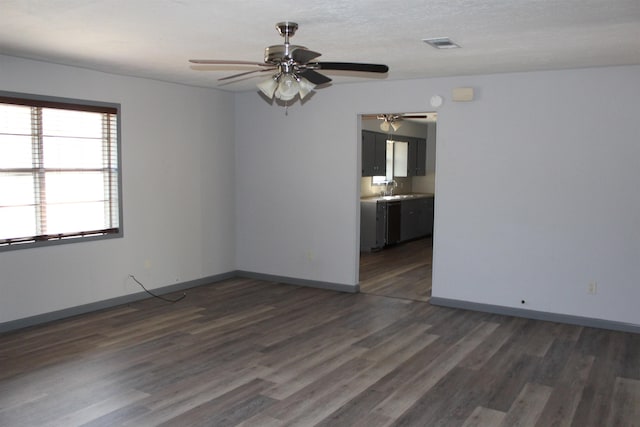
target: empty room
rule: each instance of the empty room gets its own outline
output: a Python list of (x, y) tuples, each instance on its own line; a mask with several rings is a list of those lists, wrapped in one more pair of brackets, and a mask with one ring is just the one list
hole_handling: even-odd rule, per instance
[(449, 2), (410, 0), (396, 4), (375, 0), (335, 1), (146, 1), (9, 0), (0, 2), (0, 426), (635, 426), (640, 420), (640, 86), (640, 2), (630, 0)]

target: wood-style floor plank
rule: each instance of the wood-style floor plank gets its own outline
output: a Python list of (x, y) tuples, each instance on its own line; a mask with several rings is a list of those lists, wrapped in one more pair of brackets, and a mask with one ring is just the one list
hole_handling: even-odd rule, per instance
[[(239, 278), (189, 290), (185, 299), (173, 305), (151, 299), (0, 335), (0, 425), (5, 426), (245, 426), (473, 426), (524, 425), (549, 426), (632, 426), (640, 416), (640, 335), (431, 306), (428, 302), (393, 295), (349, 294)], [(405, 269), (396, 279), (405, 284), (414, 277), (415, 269)]]
[(522, 389), (503, 421), (500, 427), (534, 427), (544, 407), (547, 402), (552, 391), (552, 387), (531, 383), (527, 383)]
[(461, 427), (494, 427), (502, 424), (506, 413), (487, 408), (485, 408), (478, 406), (467, 419)]
[(393, 393), (377, 406), (376, 410), (390, 418), (395, 419), (400, 417), (432, 387), (441, 380), (482, 341), (498, 326), (497, 324), (481, 322), (465, 336), (439, 355), (430, 363), (423, 367), (417, 367), (415, 378), (399, 386)]
[(376, 295), (420, 301), (428, 301), (431, 296), (432, 258), (432, 237), (427, 237), (384, 248), (374, 252), (360, 252), (360, 265), (359, 284), (361, 292)]
[(581, 399), (584, 388), (594, 360), (593, 356), (587, 356), (575, 353), (567, 358), (563, 371), (558, 374), (558, 379), (556, 382), (551, 395), (536, 425), (537, 427), (558, 426), (570, 426), (576, 412), (577, 406)]
[(612, 426), (623, 425), (630, 420), (635, 420), (636, 425), (640, 425), (640, 380), (618, 377), (615, 382), (614, 391), (610, 399), (610, 410), (607, 424)]

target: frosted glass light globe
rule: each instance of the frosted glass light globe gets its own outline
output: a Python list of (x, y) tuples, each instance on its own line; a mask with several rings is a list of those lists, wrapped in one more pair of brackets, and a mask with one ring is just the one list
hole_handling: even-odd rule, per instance
[(292, 100), (298, 93), (299, 89), (299, 84), (293, 76), (288, 74), (284, 74), (281, 78), (277, 89), (275, 95), (278, 98), (284, 101)]

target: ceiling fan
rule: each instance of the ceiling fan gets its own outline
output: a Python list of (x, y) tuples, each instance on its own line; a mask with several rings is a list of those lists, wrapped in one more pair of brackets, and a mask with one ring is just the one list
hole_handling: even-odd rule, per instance
[(401, 126), (404, 119), (425, 119), (429, 118), (429, 114), (408, 114), (388, 113), (383, 114), (371, 115), (363, 115), (363, 119), (376, 119), (381, 120), (380, 127), (381, 130), (387, 132), (391, 129), (393, 129), (393, 131), (397, 131)]
[(321, 55), (302, 46), (290, 44), (289, 40), (295, 33), (298, 28), (298, 23), (285, 21), (276, 24), (276, 29), (285, 40), (283, 45), (275, 45), (265, 48), (264, 62), (258, 62), (235, 60), (192, 59), (188, 62), (197, 64), (257, 66), (257, 69), (227, 76), (218, 80), (226, 80), (248, 75), (253, 73), (274, 72), (272, 76), (256, 85), (269, 98), (275, 97), (283, 101), (288, 101), (299, 95), (302, 100), (317, 86), (331, 82), (330, 78), (315, 70), (333, 70), (381, 73), (387, 73), (389, 69), (387, 65), (362, 63), (342, 62), (322, 62), (312, 61)]

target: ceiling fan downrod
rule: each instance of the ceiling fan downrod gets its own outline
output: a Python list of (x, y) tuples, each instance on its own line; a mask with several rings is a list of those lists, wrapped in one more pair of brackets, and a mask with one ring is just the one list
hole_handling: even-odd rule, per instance
[(294, 22), (284, 21), (285, 22), (280, 22), (275, 25), (280, 35), (285, 38), (285, 44), (289, 44), (289, 38), (293, 36), (298, 28), (298, 24)]
[(285, 38), (283, 49), (276, 46), (269, 47), (265, 52), (265, 61), (270, 60), (269, 52), (276, 52), (280, 49), (281, 60), (279, 64), (280, 72), (285, 74), (293, 72), (293, 68), (292, 47), (290, 43), (290, 39), (295, 33), (298, 28), (298, 24), (294, 22), (284, 21), (276, 24), (276, 28), (281, 36)]

